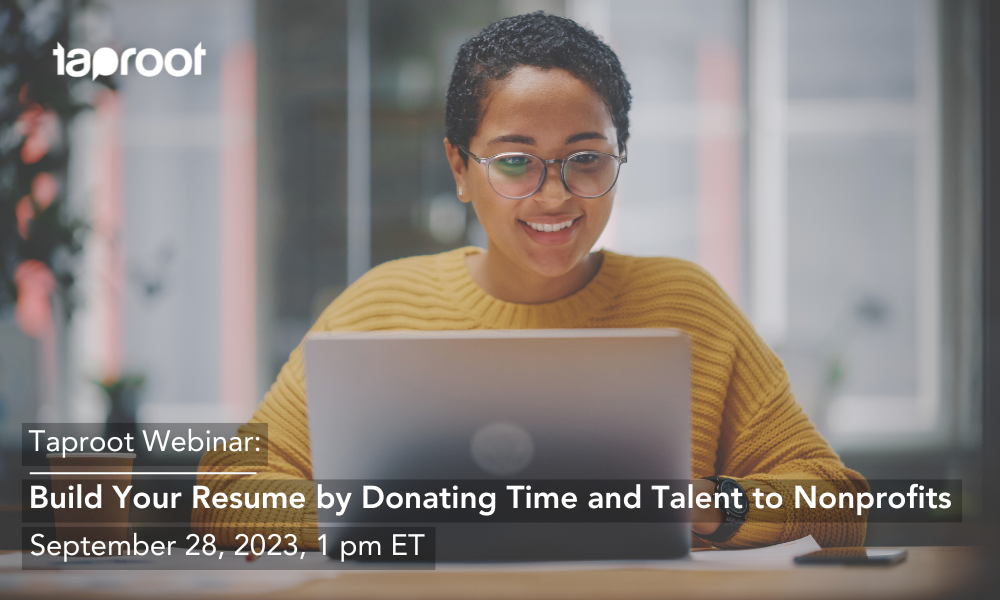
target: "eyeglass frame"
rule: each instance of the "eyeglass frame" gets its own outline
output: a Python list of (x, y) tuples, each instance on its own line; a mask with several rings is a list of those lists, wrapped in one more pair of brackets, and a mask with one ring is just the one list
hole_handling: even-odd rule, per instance
[[(576, 152), (564, 159), (545, 159), (526, 152), (505, 152), (484, 158), (478, 157), (462, 145), (455, 145), (458, 149), (487, 169), (487, 179), (495, 193), (507, 199), (522, 199), (530, 197), (539, 191), (547, 178), (549, 164), (559, 163), (560, 177), (565, 189), (574, 195), (587, 199), (599, 198), (610, 192), (614, 187), (620, 174), (621, 165), (627, 163), (627, 146), (623, 144), (623, 150), (620, 156), (599, 151), (587, 150)], [(584, 154), (600, 154), (612, 157), (618, 162), (615, 179), (606, 191), (596, 196), (583, 196), (570, 190), (565, 177), (565, 167), (568, 162), (575, 157)], [(542, 162), (543, 166), (542, 175), (536, 188), (527, 195), (516, 197), (507, 196), (501, 193), (494, 187), (490, 178), (489, 166), (492, 161), (506, 156), (529, 156)]]

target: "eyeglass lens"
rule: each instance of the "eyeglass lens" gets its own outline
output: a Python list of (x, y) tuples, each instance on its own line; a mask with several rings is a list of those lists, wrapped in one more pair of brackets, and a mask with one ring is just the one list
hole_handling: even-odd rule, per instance
[[(563, 175), (570, 192), (583, 197), (596, 197), (605, 194), (614, 184), (618, 174), (619, 162), (614, 157), (600, 153), (583, 153), (574, 156), (563, 165)], [(488, 174), (490, 183), (498, 194), (512, 198), (521, 198), (531, 195), (538, 188), (544, 174), (545, 165), (539, 158), (524, 154), (518, 154), (499, 157), (490, 162)]]

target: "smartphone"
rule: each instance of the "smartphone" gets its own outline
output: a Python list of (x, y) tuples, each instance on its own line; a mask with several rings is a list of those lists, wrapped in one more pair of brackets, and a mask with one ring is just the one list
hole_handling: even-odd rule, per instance
[(887, 565), (896, 564), (905, 560), (907, 553), (906, 549), (894, 548), (828, 548), (797, 557), (793, 560), (797, 564), (830, 564), (853, 565)]

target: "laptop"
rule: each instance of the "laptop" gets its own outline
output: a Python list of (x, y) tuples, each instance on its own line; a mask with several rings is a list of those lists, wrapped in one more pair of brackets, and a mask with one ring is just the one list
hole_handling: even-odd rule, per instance
[[(304, 347), (313, 480), (518, 480), (560, 480), (689, 479), (691, 471), (690, 346), (687, 335), (670, 329), (575, 329), (403, 332), (317, 333), (309, 335)], [(656, 560), (687, 555), (691, 541), (688, 523), (475, 523), (435, 523), (437, 562), (511, 562), (585, 560)], [(343, 524), (336, 507), (317, 511), (321, 526)]]

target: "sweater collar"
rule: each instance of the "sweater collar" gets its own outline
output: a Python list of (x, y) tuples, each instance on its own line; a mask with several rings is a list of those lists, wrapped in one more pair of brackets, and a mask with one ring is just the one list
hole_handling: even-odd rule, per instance
[(584, 326), (588, 318), (609, 304), (619, 292), (628, 264), (625, 257), (602, 249), (603, 260), (600, 269), (587, 285), (571, 295), (551, 302), (535, 304), (524, 304), (503, 301), (488, 294), (473, 280), (466, 264), (466, 255), (484, 251), (476, 247), (465, 247), (439, 255), (440, 263), (441, 283), (460, 310), (487, 329), (501, 329), (574, 328)]

